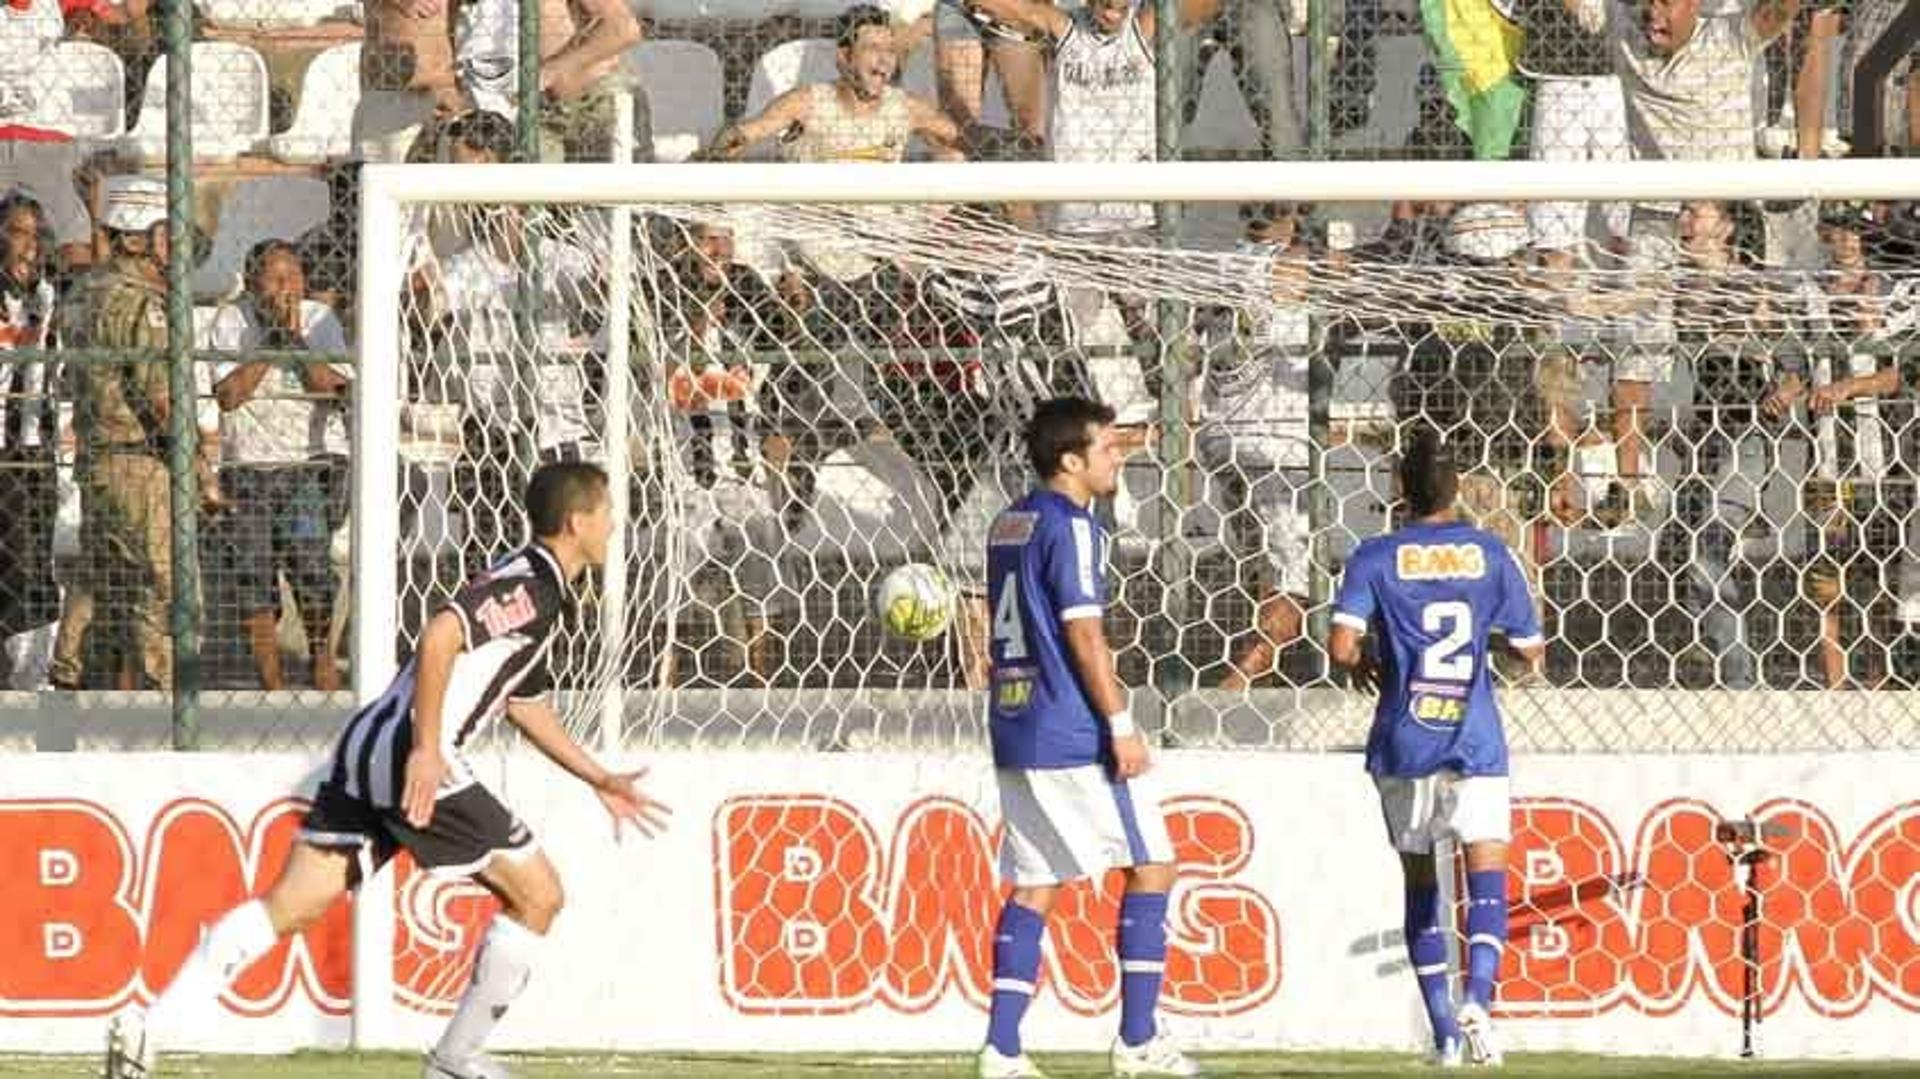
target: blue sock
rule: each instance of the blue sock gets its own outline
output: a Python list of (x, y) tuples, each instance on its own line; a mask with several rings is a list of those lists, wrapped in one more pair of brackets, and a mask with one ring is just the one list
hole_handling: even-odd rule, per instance
[(1418, 888), (1410, 887), (1405, 891), (1403, 929), (1409, 955), (1432, 1029), (1436, 1047), (1443, 1047), (1448, 1040), (1459, 1038), (1449, 987), (1449, 973), (1444, 932), (1439, 921), (1439, 896), (1437, 886), (1429, 885)]
[(1033, 996), (1041, 960), (1041, 950), (1045, 919), (1041, 914), (1008, 899), (1003, 907), (995, 932), (993, 955), (993, 985), (987, 1042), (1005, 1056), (1018, 1056), (1022, 1052), (1019, 1026)]
[(1468, 939), (1466, 999), (1491, 1009), (1500, 959), (1508, 931), (1507, 874), (1503, 869), (1467, 873), (1468, 907), (1466, 917)]
[(1129, 1046), (1137, 1046), (1153, 1038), (1156, 1032), (1155, 1014), (1163, 978), (1166, 950), (1166, 919), (1168, 897), (1166, 893), (1128, 893), (1123, 897), (1117, 929), (1117, 948), (1121, 966), (1122, 1008), (1120, 1034), (1122, 1042)]

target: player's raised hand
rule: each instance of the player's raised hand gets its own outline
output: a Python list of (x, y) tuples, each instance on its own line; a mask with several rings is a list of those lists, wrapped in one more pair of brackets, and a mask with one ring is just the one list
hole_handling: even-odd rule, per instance
[(646, 767), (633, 772), (609, 774), (594, 787), (595, 793), (614, 821), (616, 841), (620, 836), (623, 823), (631, 822), (643, 837), (652, 838), (663, 831), (672, 812), (667, 805), (649, 796), (639, 789), (638, 782), (648, 773)]
[(1130, 734), (1113, 736), (1111, 740), (1115, 763), (1115, 773), (1121, 780), (1130, 779), (1145, 773), (1152, 765), (1150, 754), (1144, 735), (1136, 731)]
[(409, 754), (405, 769), (402, 809), (409, 824), (416, 829), (423, 829), (430, 823), (439, 789), (447, 773), (447, 762), (435, 746), (415, 746)]

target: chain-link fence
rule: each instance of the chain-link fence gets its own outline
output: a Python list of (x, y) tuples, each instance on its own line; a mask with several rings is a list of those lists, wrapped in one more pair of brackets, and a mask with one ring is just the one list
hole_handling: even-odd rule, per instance
[[(970, 384), (995, 354), (1012, 353), (1038, 389), (1087, 389), (1119, 406), (1140, 450), (1113, 513), (1122, 673), (1159, 690), (1179, 738), (1289, 745), (1337, 743), (1347, 718), (1305, 737), (1278, 719), (1327, 684), (1315, 632), (1346, 550), (1387, 523), (1389, 458), (1406, 423), (1440, 422), (1476, 448), (1472, 509), (1529, 554), (1556, 636), (1544, 678), (1620, 713), (1665, 709), (1689, 737), (1605, 736), (1594, 745), (1709, 745), (1724, 725), (1766, 726), (1737, 695), (1700, 710), (1690, 690), (1909, 684), (1910, 408), (1900, 363), (1913, 346), (1914, 205), (1399, 205), (1353, 215), (1279, 202), (1226, 210), (1128, 205), (994, 206), (996, 243), (1119, 266), (1162, 243), (1324, 269), (1346, 259), (1370, 268), (1340, 304), (1277, 305), (1128, 287), (1110, 271), (942, 274), (886, 245), (705, 237), (653, 220), (641, 298), (684, 326), (635, 348), (636, 380), (668, 401), (692, 487), (638, 491), (637, 507), (699, 489), (709, 521), (668, 542), (678, 571), (627, 678), (737, 730), (765, 700), (736, 693), (969, 686), (979, 681), (970, 608), (949, 642), (930, 652), (880, 638), (864, 597), (876, 568), (934, 548), (850, 544), (864, 497), (925, 510), (933, 536), (989, 505), (977, 471), (1004, 453), (1019, 405)], [(1598, 2), (1496, 4), (1221, 0), (1059, 7), (1037, 0), (785, 4), (602, 0), (32, 1), (0, 8), (0, 189), (18, 191), (0, 231), (8, 562), (0, 582), (10, 688), (77, 691), (50, 726), (33, 698), (12, 697), (23, 740), (317, 745), (347, 708), (351, 336), (356, 305), (355, 190), (359, 162), (736, 158), (807, 161), (1031, 158), (1113, 165), (1159, 157), (1716, 159), (1845, 153), (1868, 47), (1902, 27), (1893, 4), (1855, 4), (1846, 15), (1769, 1), (1651, 11)], [(517, 534), (509, 468), (470, 468), (594, 445), (602, 382), (583, 376), (573, 417), (534, 379), (488, 411), (472, 399), (490, 369), (525, 381), (540, 365), (489, 364), (468, 317), (498, 299), (504, 337), (528, 342), (561, 252), (488, 251), (485, 228), (429, 234), (408, 279), (420, 390), (409, 493), (418, 612)], [(587, 251), (554, 341), (603, 366), (604, 230), (557, 216), (537, 226)], [(1504, 266), (1499, 295), (1555, 294), (1542, 310), (1494, 309), (1400, 285), (1480, 263)], [(1867, 143), (1910, 153), (1920, 119), (1911, 61), (1895, 62), (1876, 99), (1885, 126)], [(1750, 740), (1755, 749), (1900, 739), (1906, 712), (1872, 706), (1853, 740), (1822, 727)], [(817, 399), (827, 371), (868, 379), (862, 400)], [(1629, 302), (1634, 277), (1657, 279), (1650, 303)], [(718, 286), (691, 268), (699, 257), (727, 267)], [(675, 279), (699, 304), (646, 289)]]

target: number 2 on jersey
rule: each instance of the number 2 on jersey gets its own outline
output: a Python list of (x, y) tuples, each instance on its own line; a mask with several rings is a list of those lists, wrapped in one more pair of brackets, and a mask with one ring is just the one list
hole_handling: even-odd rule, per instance
[(1003, 657), (1007, 660), (1026, 659), (1028, 652), (1020, 606), (1016, 574), (1007, 574), (1003, 581), (999, 602), (993, 616), (992, 633), (995, 640), (1003, 644)]
[(1469, 648), (1472, 638), (1472, 609), (1468, 603), (1461, 601), (1436, 601), (1423, 607), (1421, 613), (1422, 630), (1430, 634), (1444, 634), (1421, 652), (1421, 677), (1436, 680), (1466, 682), (1473, 678), (1473, 658)]

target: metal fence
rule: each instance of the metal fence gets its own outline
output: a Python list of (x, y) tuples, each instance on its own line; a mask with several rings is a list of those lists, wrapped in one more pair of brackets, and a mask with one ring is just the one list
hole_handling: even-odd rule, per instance
[[(1862, 57), (1896, 22), (1893, 4), (1854, 5), (1850, 20), (1768, 4), (1704, 8), (1691, 35), (1690, 113), (1655, 107), (1672, 72), (1634, 62), (1633, 41), (1670, 51), (1681, 31), (1607, 4), (1530, 5), (1515, 24), (1491, 4), (1214, 0), (1077, 8), (994, 0), (851, 9), (839, 3), (459, 3), (220, 0), (160, 5), (36, 1), (9, 9), (0, 87), (1, 187), (23, 184), (39, 205), (35, 259), (7, 288), (10, 510), (9, 686), (23, 692), (75, 691), (49, 723), (46, 697), (7, 697), (17, 741), (49, 746), (108, 741), (303, 746), (327, 737), (350, 698), (342, 665), (350, 447), (337, 442), (351, 371), (356, 166), (364, 161), (606, 160), (618, 92), (631, 91), (636, 159), (770, 155), (791, 160), (1042, 157), (1084, 162), (1176, 157), (1585, 159), (1833, 154), (1853, 140), (1894, 153), (1920, 144), (1920, 81), (1898, 63), (1874, 104), (1886, 127), (1863, 141), (1852, 126)], [(1547, 671), (1557, 686), (1615, 691), (1905, 682), (1902, 564), (1910, 496), (1863, 497), (1849, 476), (1769, 518), (1803, 531), (1845, 514), (1874, 573), (1834, 585), (1859, 613), (1836, 629), (1780, 575), (1806, 545), (1796, 541), (1741, 569), (1763, 645), (1729, 677), (1717, 642), (1672, 621), (1692, 602), (1662, 574), (1661, 544), (1726, 523), (1685, 501), (1721, 482), (1724, 405), (1688, 398), (1636, 433), (1671, 480), (1638, 556), (1617, 554), (1619, 520), (1567, 531), (1567, 546), (1545, 558), (1544, 593), (1566, 635)], [(1263, 587), (1232, 548), (1197, 556), (1175, 543), (1121, 588), (1141, 612), (1164, 612), (1166, 581), (1182, 581), (1179, 618), (1118, 626), (1128, 673), (1175, 699), (1266, 679), (1289, 696), (1325, 679), (1314, 648), (1280, 648), (1272, 673), (1240, 662), (1267, 630)], [(1206, 429), (1193, 309), (1164, 302), (1119, 338), (1139, 351), (1157, 499), (1188, 513), (1226, 484), (1231, 532), (1251, 510), (1248, 476), (1214, 477), (1194, 456)], [(1230, 218), (1110, 207), (1014, 222), (1067, 240), (1335, 246), (1351, 223), (1279, 200)], [(1552, 395), (1533, 388), (1560, 353), (1530, 343), (1508, 367), (1420, 369), (1317, 358), (1322, 403), (1369, 378), (1402, 421), (1520, 380), (1526, 403), (1491, 426), (1555, 423)], [(1578, 274), (1631, 254), (1633, 208), (1560, 202), (1524, 208), (1525, 260), (1546, 273)], [(844, 688), (823, 657), (850, 646), (885, 648), (848, 617), (861, 587), (827, 573), (781, 629), (800, 661), (791, 688)], [(725, 596), (692, 601), (677, 616), (675, 686), (719, 690), (754, 675), (748, 627), (725, 624)], [(1781, 272), (1831, 273), (1834, 257), (1818, 211), (1755, 207), (1732, 215), (1739, 258)], [(1400, 266), (1459, 247), (1470, 223), (1452, 207), (1397, 205), (1361, 225), (1361, 246)], [(1893, 281), (1910, 272), (1911, 205), (1830, 208), (1825, 226), (1863, 238), (1871, 271)], [(1386, 500), (1366, 423), (1316, 410), (1312, 438), (1327, 472), (1360, 477), (1353, 506)], [(166, 257), (106, 226), (110, 175), (165, 177)], [(152, 265), (165, 348), (115, 330), (103, 264)], [(1502, 472), (1523, 530), (1556, 525), (1556, 478), (1579, 473), (1580, 431), (1567, 429), (1559, 470)], [(1821, 433), (1808, 418), (1765, 435), (1774, 489), (1804, 487)], [(763, 269), (830, 291), (844, 269), (801, 256)], [(1385, 519), (1318, 502), (1314, 528), (1351, 536)], [(1902, 404), (1877, 416), (1898, 471), (1910, 465)], [(735, 577), (724, 560), (689, 568), (708, 596)], [(1632, 491), (1596, 493), (1600, 514), (1632, 515)], [(1841, 637), (1872, 643), (1858, 662), (1820, 652)], [(1317, 567), (1316, 610), (1338, 565), (1335, 546)], [(1428, 319), (1400, 336), (1442, 333)], [(1421, 376), (1446, 388), (1406, 391)]]

